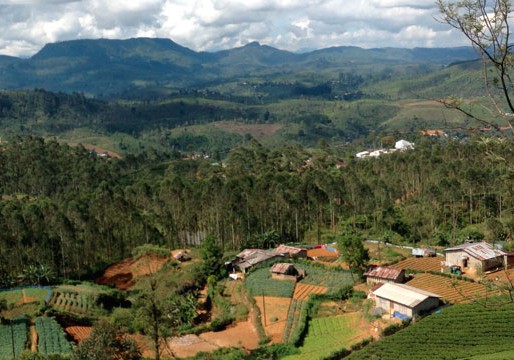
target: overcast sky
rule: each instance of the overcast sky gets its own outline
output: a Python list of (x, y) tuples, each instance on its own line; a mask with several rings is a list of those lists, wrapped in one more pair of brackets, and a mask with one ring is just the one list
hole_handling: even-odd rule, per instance
[(468, 45), (462, 36), (434, 19), (438, 15), (434, 0), (0, 0), (0, 54), (25, 57), (33, 56), (45, 43), (76, 39), (95, 38), (124, 39), (134, 37), (156, 37), (169, 38), (182, 45), (197, 51), (213, 51), (241, 46), (252, 41), (290, 51), (306, 51), (333, 46), (352, 45), (366, 48), (377, 47), (447, 47)]

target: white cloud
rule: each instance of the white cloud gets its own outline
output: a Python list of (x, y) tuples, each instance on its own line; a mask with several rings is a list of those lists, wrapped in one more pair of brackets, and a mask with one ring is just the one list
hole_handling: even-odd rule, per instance
[(242, 45), (254, 40), (285, 50), (312, 49), (330, 46), (351, 45), (364, 47), (391, 46), (451, 46), (467, 44), (463, 37), (436, 21), (437, 9), (433, 0), (205, 0), (0, 0), (0, 53), (18, 56), (30, 56), (42, 47), (44, 43), (81, 38), (125, 38), (142, 36), (155, 37), (166, 37), (195, 50), (217, 50)]

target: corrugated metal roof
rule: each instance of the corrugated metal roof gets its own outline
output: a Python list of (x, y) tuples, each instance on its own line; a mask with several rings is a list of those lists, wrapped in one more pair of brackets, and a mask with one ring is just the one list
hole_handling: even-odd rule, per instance
[(281, 255), (271, 251), (259, 249), (247, 249), (235, 256), (240, 260), (235, 262), (234, 265), (238, 266), (241, 269), (245, 269), (264, 261), (280, 256)]
[(289, 254), (294, 255), (306, 250), (302, 248), (294, 247), (282, 244), (274, 250), (276, 253), (283, 254)]
[(271, 271), (272, 273), (281, 274), (288, 274), (291, 268), (294, 268), (294, 265), (289, 263), (277, 263), (272, 266)]
[(436, 294), (424, 291), (420, 289), (416, 288), (403, 284), (389, 283), (384, 284), (378, 289), (374, 291), (375, 296), (401, 304), (412, 308), (416, 306), (430, 297), (439, 298), (442, 296)]
[(477, 243), (465, 243), (451, 248), (445, 249), (445, 252), (462, 250), (463, 251), (477, 259), (482, 261), (496, 258), (500, 256), (504, 256), (506, 253), (496, 248), (490, 244), (486, 242), (481, 242)]
[(376, 266), (377, 267), (372, 267), (365, 273), (364, 274), (365, 276), (382, 278), (383, 279), (396, 280), (401, 274), (403, 270), (388, 267)]

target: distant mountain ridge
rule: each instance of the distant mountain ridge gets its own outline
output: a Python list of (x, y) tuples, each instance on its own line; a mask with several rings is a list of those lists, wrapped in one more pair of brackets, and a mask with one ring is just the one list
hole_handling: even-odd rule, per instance
[(293, 78), (298, 75), (313, 74), (314, 78), (323, 73), (328, 78), (339, 72), (360, 72), (381, 71), (392, 66), (413, 65), (439, 67), (457, 62), (469, 61), (477, 57), (471, 47), (449, 48), (424, 48), (406, 49), (394, 48), (364, 49), (356, 47), (333, 47), (300, 54), (274, 48), (254, 42), (241, 47), (215, 52), (196, 52), (169, 39), (155, 38), (134, 38), (125, 40), (96, 39), (90, 40), (74, 40), (48, 44), (28, 60), (0, 55), (0, 87), (7, 89), (21, 89), (42, 88), (53, 91), (78, 92), (94, 95), (106, 95), (120, 93), (128, 89), (147, 88), (166, 88), (171, 89), (199, 87), (206, 83), (233, 81), (241, 78), (286, 76)]

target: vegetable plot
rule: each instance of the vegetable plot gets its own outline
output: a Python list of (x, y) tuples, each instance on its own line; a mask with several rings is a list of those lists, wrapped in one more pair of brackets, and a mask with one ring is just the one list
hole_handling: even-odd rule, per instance
[(44, 355), (55, 354), (67, 354), (71, 353), (71, 346), (66, 337), (64, 332), (61, 327), (56, 321), (55, 319), (47, 317), (38, 317), (35, 321), (36, 329), (39, 337), (38, 344), (38, 351)]
[[(27, 334), (28, 327), (26, 318), (21, 318), (13, 320), (12, 324), (0, 325), (0, 359), (12, 359), (13, 355), (18, 356), (25, 348), (28, 339)], [(12, 343), (14, 338), (14, 344)]]

